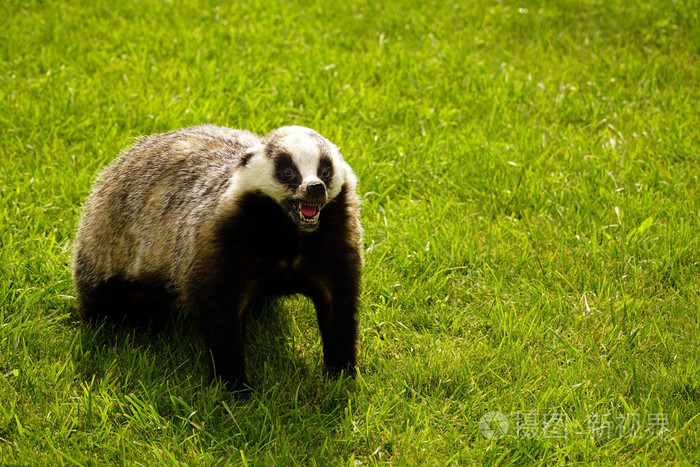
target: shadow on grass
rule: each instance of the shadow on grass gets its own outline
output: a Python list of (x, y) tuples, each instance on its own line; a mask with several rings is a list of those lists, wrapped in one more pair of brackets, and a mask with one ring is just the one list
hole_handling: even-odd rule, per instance
[(76, 365), (83, 381), (88, 382), (95, 380), (117, 392), (126, 394), (134, 391), (148, 390), (168, 384), (177, 385), (202, 379), (207, 373), (197, 366), (204, 362), (196, 333), (191, 330), (185, 317), (174, 314), (170, 320), (156, 326), (145, 327), (126, 323), (118, 323), (104, 322), (100, 324), (80, 323), (81, 352), (76, 355)]
[(246, 351), (247, 370), (253, 386), (252, 398), (242, 401), (224, 389), (219, 380), (211, 378), (209, 359), (200, 335), (194, 328), (192, 321), (176, 311), (164, 323), (146, 327), (123, 324), (104, 323), (99, 325), (80, 324), (80, 351), (72, 353), (80, 379), (85, 385), (95, 382), (113, 394), (145, 393), (162, 396), (199, 394), (233, 406), (256, 405), (260, 404), (293, 407), (305, 406), (326, 415), (341, 414), (354, 387), (354, 381), (344, 377), (337, 379), (326, 376), (322, 370), (320, 343), (296, 342), (300, 340), (293, 331), (289, 311), (278, 302), (261, 306), (259, 310), (250, 314), (247, 322)]

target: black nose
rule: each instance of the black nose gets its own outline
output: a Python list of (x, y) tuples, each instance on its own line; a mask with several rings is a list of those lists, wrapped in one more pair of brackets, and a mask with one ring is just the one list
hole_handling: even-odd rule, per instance
[(309, 183), (306, 187), (306, 195), (311, 198), (321, 198), (325, 196), (325, 185), (320, 181), (315, 181)]

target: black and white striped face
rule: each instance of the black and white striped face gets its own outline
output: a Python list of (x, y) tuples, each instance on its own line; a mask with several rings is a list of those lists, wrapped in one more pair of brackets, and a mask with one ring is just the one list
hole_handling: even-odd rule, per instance
[(261, 147), (244, 162), (246, 174), (250, 184), (255, 184), (256, 188), (277, 201), (303, 231), (312, 231), (317, 228), (321, 219), (323, 207), (339, 194), (344, 184), (349, 184), (354, 188), (356, 184), (355, 176), (338, 151), (337, 147), (313, 130), (297, 126), (291, 126), (274, 130), (263, 138)]

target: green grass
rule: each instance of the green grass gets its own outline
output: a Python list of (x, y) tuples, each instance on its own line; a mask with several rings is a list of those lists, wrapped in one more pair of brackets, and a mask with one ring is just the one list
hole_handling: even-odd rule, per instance
[[(225, 6), (213, 1), (67, 2), (3, 0), (0, 4), (0, 360), (0, 464), (277, 464), (321, 465), (493, 463), (700, 463), (700, 411), (700, 23), (696, 1), (578, 1), (368, 2), (234, 2)], [(361, 314), (360, 373), (356, 381), (323, 379), (319, 338), (311, 304), (301, 297), (282, 301), (250, 329), (248, 364), (257, 391), (244, 403), (208, 382), (200, 341), (182, 320), (167, 334), (151, 336), (82, 327), (77, 318), (69, 270), (71, 247), (80, 207), (97, 172), (135, 137), (204, 122), (264, 132), (288, 123), (313, 127), (339, 145), (360, 178), (366, 253)], [(502, 439), (484, 439), (478, 421), (490, 410), (505, 413), (511, 428)], [(542, 429), (554, 413), (566, 421), (526, 438), (526, 428)], [(605, 414), (612, 430), (595, 437), (590, 431)], [(626, 417), (628, 431), (616, 427)]]

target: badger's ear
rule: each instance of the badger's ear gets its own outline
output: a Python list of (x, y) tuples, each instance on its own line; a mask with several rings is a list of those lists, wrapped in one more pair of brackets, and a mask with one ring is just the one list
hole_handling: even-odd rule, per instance
[(264, 146), (262, 144), (258, 144), (249, 148), (248, 148), (241, 158), (241, 166), (247, 166), (252, 158), (262, 154), (264, 150)]

